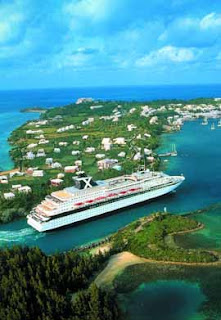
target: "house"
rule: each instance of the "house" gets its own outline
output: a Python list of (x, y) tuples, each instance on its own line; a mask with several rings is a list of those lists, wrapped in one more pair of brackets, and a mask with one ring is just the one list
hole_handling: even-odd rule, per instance
[(145, 133), (144, 132), (144, 137), (149, 138), (151, 138), (151, 134)]
[(82, 136), (83, 141), (84, 140), (87, 140), (89, 136), (87, 135), (86, 135)]
[(58, 178), (54, 178), (56, 179), (51, 179), (50, 181), (52, 186), (60, 186), (63, 182), (63, 180)]
[(54, 148), (54, 153), (60, 153), (61, 152), (60, 148)]
[(68, 166), (64, 167), (64, 172), (67, 173), (74, 173), (78, 170), (78, 166), (74, 165), (76, 166)]
[(130, 114), (133, 114), (136, 110), (136, 108), (131, 108), (129, 111)]
[(144, 148), (144, 154), (146, 155), (148, 155), (152, 154), (152, 150), (147, 148)]
[(119, 153), (118, 156), (119, 157), (125, 158), (124, 157), (126, 156), (126, 152), (123, 152), (123, 151)]
[(46, 155), (44, 149), (39, 149), (37, 152), (36, 158), (37, 157), (45, 157)]
[(49, 142), (49, 140), (44, 139), (40, 139), (38, 143), (39, 144), (48, 144)]
[(55, 162), (51, 164), (51, 168), (55, 169), (63, 167), (62, 166), (59, 162)]
[(156, 124), (157, 124), (158, 118), (157, 116), (153, 116), (149, 121), (149, 122), (151, 125)]
[(26, 172), (28, 175), (32, 175), (34, 170), (34, 169), (30, 167), (30, 168), (27, 169)]
[(53, 162), (53, 158), (46, 158), (45, 163), (45, 164), (50, 166)]
[(0, 183), (3, 184), (8, 184), (8, 177), (6, 176), (0, 176)]
[(76, 166), (81, 167), (82, 165), (82, 160), (76, 160), (75, 163)]
[(133, 124), (129, 124), (128, 126), (127, 124), (127, 130), (130, 132), (134, 130), (134, 129), (138, 129), (136, 128), (138, 127)]
[(16, 195), (12, 192), (7, 192), (9, 193), (4, 193), (3, 195), (6, 200), (10, 200), (14, 198), (15, 196)]
[(18, 185), (12, 185), (11, 189), (12, 187), (12, 190), (17, 190), (23, 185), (19, 184), (16, 184)]
[(80, 151), (78, 150), (73, 150), (71, 153), (73, 156), (81, 154), (80, 153)]
[(29, 151), (29, 153), (28, 151), (25, 157), (25, 158), (29, 160), (33, 160), (35, 158), (35, 154), (31, 151)]
[(126, 144), (125, 139), (124, 137), (119, 137), (114, 139), (114, 143), (120, 145), (125, 145)]
[(91, 153), (95, 151), (95, 148), (93, 147), (87, 147), (85, 150), (86, 153)]
[(62, 173), (58, 173), (57, 176), (58, 179), (60, 179), (64, 178), (65, 175)]
[(141, 154), (142, 153), (138, 152), (134, 155), (133, 160), (138, 161), (141, 159)]
[(116, 159), (106, 159), (108, 158), (97, 161), (97, 165), (99, 170), (102, 170), (112, 168), (118, 163), (118, 160)]
[(67, 146), (69, 144), (66, 142), (62, 141), (58, 143), (60, 147), (61, 146)]
[(112, 144), (112, 140), (109, 138), (103, 138), (101, 143), (104, 150), (107, 151), (111, 149)]
[(32, 191), (31, 187), (27, 186), (20, 186), (22, 187), (18, 188), (18, 192), (21, 193), (28, 193)]
[(96, 154), (95, 157), (96, 159), (100, 159), (105, 158), (105, 154)]
[(79, 145), (80, 143), (80, 141), (74, 140), (73, 143), (73, 145)]
[(33, 177), (43, 177), (44, 175), (44, 171), (42, 170), (34, 170), (32, 174)]
[(38, 144), (34, 143), (33, 143), (30, 144), (26, 147), (29, 149), (35, 148)]
[(148, 158), (147, 156), (147, 160), (150, 162), (154, 162), (155, 158), (153, 156), (149, 156)]

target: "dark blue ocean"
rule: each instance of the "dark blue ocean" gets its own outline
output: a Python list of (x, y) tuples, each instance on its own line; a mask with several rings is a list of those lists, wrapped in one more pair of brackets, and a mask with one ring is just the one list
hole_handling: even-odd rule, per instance
[(91, 97), (95, 99), (106, 100), (123, 100), (134, 101), (132, 100), (146, 101), (164, 99), (189, 99), (203, 97), (221, 97), (221, 84), (209, 85), (170, 85), (148, 86), (138, 86), (94, 87), (75, 88), (47, 89), (22, 90), (4, 91), (0, 91), (0, 112), (17, 111), (24, 107), (36, 106), (49, 107), (63, 105), (76, 101), (77, 98), (82, 97)]

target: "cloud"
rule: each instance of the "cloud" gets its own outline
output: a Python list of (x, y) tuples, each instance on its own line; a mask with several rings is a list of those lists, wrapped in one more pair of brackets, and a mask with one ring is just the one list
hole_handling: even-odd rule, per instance
[(157, 64), (168, 63), (166, 62), (179, 63), (188, 62), (192, 61), (196, 59), (196, 50), (188, 48), (179, 48), (171, 46), (166, 46), (159, 49), (160, 50), (153, 51), (146, 55), (140, 58), (136, 61), (136, 66), (141, 67), (148, 66), (152, 66)]

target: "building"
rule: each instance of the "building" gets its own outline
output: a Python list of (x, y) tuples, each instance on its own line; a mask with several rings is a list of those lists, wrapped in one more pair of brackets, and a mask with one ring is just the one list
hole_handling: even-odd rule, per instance
[(119, 157), (125, 158), (124, 157), (126, 156), (126, 152), (123, 151), (119, 153), (118, 156)]
[(35, 154), (31, 151), (27, 152), (27, 153), (25, 157), (27, 160), (33, 160), (35, 158)]
[(107, 151), (111, 149), (112, 144), (112, 140), (109, 138), (103, 138), (101, 143), (104, 150)]
[(50, 166), (50, 164), (51, 166), (53, 162), (53, 158), (46, 158), (45, 163), (45, 164)]
[(16, 195), (12, 192), (7, 192), (9, 193), (4, 193), (3, 195), (6, 200), (10, 200), (14, 198), (15, 196)]
[(68, 166), (64, 167), (64, 172), (67, 173), (74, 173), (78, 170), (78, 166), (74, 165), (76, 166)]
[(20, 186), (22, 187), (18, 188), (18, 192), (21, 193), (28, 193), (32, 191), (31, 187), (27, 186)]
[(98, 169), (101, 170), (113, 168), (118, 162), (118, 160), (116, 159), (106, 159), (108, 158), (97, 161)]
[(61, 152), (60, 148), (54, 148), (54, 153), (60, 153)]
[(71, 153), (73, 156), (81, 154), (80, 153), (80, 151), (78, 150), (73, 150)]
[(62, 167), (61, 163), (57, 162), (55, 162), (51, 164), (51, 168), (55, 169), (60, 168)]
[(44, 175), (44, 171), (42, 170), (34, 170), (32, 174), (33, 177), (43, 177)]
[(114, 143), (120, 145), (125, 145), (126, 143), (125, 138), (123, 137), (118, 137), (114, 139)]
[(52, 186), (60, 186), (63, 182), (63, 180), (58, 178), (54, 178), (56, 179), (51, 179), (50, 181)]
[(96, 154), (95, 157), (96, 159), (100, 159), (105, 158), (105, 154)]
[(87, 147), (85, 150), (86, 153), (90, 153), (95, 152), (95, 148), (93, 147)]
[(45, 157), (46, 155), (44, 149), (39, 149), (37, 152), (36, 157)]

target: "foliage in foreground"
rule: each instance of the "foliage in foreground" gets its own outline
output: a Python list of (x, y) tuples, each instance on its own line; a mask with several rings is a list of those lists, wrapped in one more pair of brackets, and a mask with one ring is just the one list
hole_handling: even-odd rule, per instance
[[(101, 255), (93, 257), (89, 255), (81, 255), (71, 252), (49, 256), (45, 255), (39, 248), (29, 248), (15, 247), (11, 249), (0, 250), (0, 320), (52, 320), (57, 319), (61, 320), (65, 319), (74, 320), (82, 319), (95, 320), (113, 320), (119, 318), (118, 309), (115, 303), (115, 297), (110, 294), (99, 289), (94, 285), (89, 286), (93, 278), (94, 273), (103, 265), (105, 257)], [(74, 293), (75, 298), (71, 299)]]

